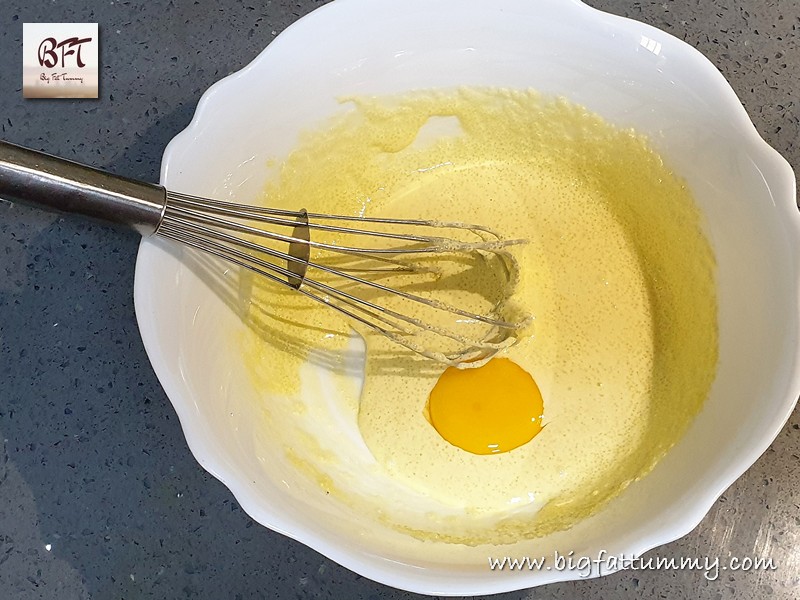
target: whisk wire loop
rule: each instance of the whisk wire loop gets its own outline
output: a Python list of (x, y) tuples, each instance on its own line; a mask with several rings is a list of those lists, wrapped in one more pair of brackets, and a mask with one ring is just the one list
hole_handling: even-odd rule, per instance
[[(263, 276), (271, 281), (298, 291), (308, 298), (326, 305), (419, 354), (451, 364), (463, 365), (465, 361), (483, 362), (513, 341), (513, 334), (521, 325), (493, 314), (481, 314), (370, 279), (367, 275), (425, 272), (426, 268), (402, 263), (397, 257), (406, 255), (457, 254), (498, 251), (523, 240), (505, 240), (487, 227), (425, 220), (354, 217), (240, 205), (218, 200), (209, 200), (190, 195), (168, 192), (167, 206), (156, 234), (218, 257)], [(393, 296), (459, 317), (459, 323), (480, 323), (490, 328), (475, 339), (449, 327), (428, 322), (343, 289), (345, 283), (375, 293)], [(393, 227), (450, 228), (473, 234), (480, 240), (473, 242), (439, 236), (389, 232), (364, 228), (362, 223)], [(379, 262), (380, 266), (350, 268), (323, 264), (311, 258), (311, 249), (317, 252), (326, 252)], [(311, 231), (340, 236), (352, 235), (387, 240), (395, 245), (382, 247), (342, 244), (312, 239)], [(418, 339), (420, 332), (432, 333), (458, 342), (460, 346), (454, 351), (442, 352), (420, 345)], [(310, 272), (317, 272), (340, 284), (330, 285), (316, 277), (310, 276)], [(325, 219), (339, 222), (356, 223), (355, 227), (318, 223)], [(288, 251), (276, 249), (256, 240), (288, 245)], [(291, 234), (267, 229), (266, 225), (291, 229)]]

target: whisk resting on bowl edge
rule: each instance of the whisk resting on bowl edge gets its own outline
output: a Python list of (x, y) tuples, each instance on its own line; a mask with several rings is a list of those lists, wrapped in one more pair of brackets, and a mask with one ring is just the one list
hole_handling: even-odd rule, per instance
[[(153, 235), (166, 238), (237, 265), (325, 305), (369, 329), (422, 356), (458, 367), (478, 366), (514, 342), (518, 332), (528, 321), (506, 303), (517, 279), (516, 264), (505, 248), (525, 241), (504, 239), (487, 227), (456, 222), (335, 215), (245, 205), (170, 191), (161, 186), (123, 177), (26, 148), (0, 141), (0, 197), (50, 210), (80, 214), (133, 228), (143, 236)], [(437, 298), (436, 290), (465, 281), (465, 277), (488, 282), (479, 299), (463, 290), (448, 289), (469, 306), (456, 304)]]

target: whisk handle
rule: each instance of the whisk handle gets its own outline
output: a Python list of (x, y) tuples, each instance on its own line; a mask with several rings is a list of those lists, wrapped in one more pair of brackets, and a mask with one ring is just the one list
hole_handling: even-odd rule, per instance
[(153, 234), (160, 224), (166, 203), (166, 190), (160, 186), (115, 175), (77, 163), (25, 148), (0, 140), (0, 197), (45, 209), (79, 214), (131, 227), (143, 235)]

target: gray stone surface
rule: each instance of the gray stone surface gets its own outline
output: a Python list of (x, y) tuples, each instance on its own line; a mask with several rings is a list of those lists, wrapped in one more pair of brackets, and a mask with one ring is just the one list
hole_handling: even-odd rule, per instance
[[(60, 218), (0, 202), (0, 599), (265, 598), (405, 598), (410, 596), (363, 579), (310, 550), (250, 521), (223, 485), (202, 470), (189, 453), (175, 415), (147, 361), (134, 320), (132, 289), (137, 237), (71, 218)], [(218, 79), (245, 65), (286, 26), (321, 3), (309, 0), (235, 1), (3, 0), (0, 11), (0, 137), (135, 177), (157, 181), (161, 154), (167, 142), (188, 123), (201, 93)], [(650, 554), (662, 556), (767, 556), (776, 560), (776, 571), (723, 572), (717, 581), (707, 581), (701, 572), (669, 570), (624, 572), (594, 581), (581, 581), (508, 594), (502, 598), (602, 598), (795, 599), (800, 594), (800, 418), (797, 411), (770, 449), (715, 505), (701, 525), (684, 538)], [(703, 51), (732, 83), (762, 135), (794, 165), (800, 165), (800, 1), (688, 0), (677, 2), (590, 0), (591, 5), (661, 27)], [(100, 100), (23, 100), (21, 90), (21, 32), (23, 22), (99, 22), (102, 42)]]

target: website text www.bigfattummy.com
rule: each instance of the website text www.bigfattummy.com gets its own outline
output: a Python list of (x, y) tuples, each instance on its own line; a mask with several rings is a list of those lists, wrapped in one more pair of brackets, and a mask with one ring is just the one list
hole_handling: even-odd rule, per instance
[(488, 557), (489, 569), (493, 571), (573, 571), (583, 578), (610, 573), (620, 570), (665, 570), (700, 571), (708, 581), (716, 581), (722, 572), (731, 571), (752, 571), (759, 570), (772, 571), (778, 568), (772, 558), (754, 557), (747, 556), (743, 557), (732, 556), (725, 558), (707, 556), (681, 557), (637, 556), (622, 554), (610, 554), (602, 550), (595, 557), (578, 555), (573, 552), (563, 554), (556, 551), (552, 556)]

